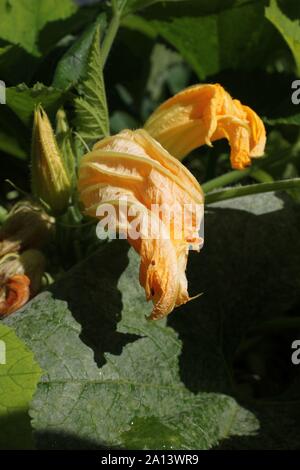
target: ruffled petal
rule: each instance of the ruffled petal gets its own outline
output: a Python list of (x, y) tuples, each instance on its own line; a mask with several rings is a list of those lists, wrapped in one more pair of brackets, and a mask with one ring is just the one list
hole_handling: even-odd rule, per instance
[(147, 121), (144, 128), (174, 156), (180, 160), (193, 150), (200, 146), (206, 144), (211, 146), (213, 141), (226, 138), (231, 146), (231, 163), (233, 168), (242, 169), (251, 164), (251, 158), (255, 158), (263, 155), (266, 141), (266, 135), (263, 123), (256, 113), (250, 108), (231, 98), (220, 84), (205, 84), (192, 86), (180, 92), (157, 108)]
[[(144, 287), (147, 300), (152, 300), (154, 305), (151, 318), (156, 319), (161, 318), (170, 313), (173, 309), (189, 300), (185, 271), (189, 248), (199, 250), (203, 242), (199, 235), (200, 224), (203, 217), (204, 196), (199, 184), (186, 168), (172, 156), (144, 130), (130, 131), (126, 130), (113, 137), (106, 138), (96, 144), (91, 152), (84, 156), (81, 163), (78, 186), (81, 200), (88, 215), (101, 218), (101, 208), (110, 203), (117, 211), (112, 211), (115, 227), (118, 232), (122, 231), (127, 234), (128, 241), (141, 256), (140, 273), (140, 283)], [(139, 237), (134, 236), (135, 211), (139, 213)]]

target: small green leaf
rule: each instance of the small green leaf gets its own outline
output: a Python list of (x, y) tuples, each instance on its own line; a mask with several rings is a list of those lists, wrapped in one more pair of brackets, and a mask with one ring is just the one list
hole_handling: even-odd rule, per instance
[(99, 24), (102, 32), (106, 26), (106, 16), (102, 13), (94, 24), (90, 25), (73, 45), (70, 47), (57, 64), (53, 81), (53, 87), (57, 88), (64, 89), (77, 83), (80, 79), (84, 78), (87, 66), (89, 52), (94, 38), (96, 30)]
[(288, 45), (293, 54), (297, 69), (298, 75), (300, 74), (300, 24), (299, 20), (292, 20), (287, 17), (279, 8), (276, 0), (270, 0), (270, 3), (268, 7), (266, 7), (265, 12), (266, 18), (275, 26), (282, 36)]
[(67, 115), (62, 107), (57, 113), (56, 118), (56, 130), (55, 134), (57, 141), (67, 172), (72, 187), (75, 187), (76, 179), (76, 160), (75, 155), (74, 140), (72, 130), (69, 126)]
[(81, 96), (75, 99), (75, 110), (76, 114), (75, 121), (75, 126), (77, 131), (81, 137), (88, 145), (97, 140), (109, 134), (109, 122), (107, 105), (104, 81), (102, 67), (102, 62), (100, 46), (100, 27), (98, 26), (95, 33), (89, 56), (86, 73), (86, 77), (79, 89)]
[(28, 349), (16, 335), (15, 332), (5, 325), (0, 323), (0, 430), (0, 449), (23, 449), (32, 448), (33, 444), (28, 410), (29, 404), (41, 375), (42, 371), (34, 359), (33, 353)]
[(52, 87), (48, 87), (40, 83), (36, 83), (31, 89), (26, 84), (21, 84), (15, 87), (8, 88), (6, 92), (6, 97), (7, 105), (18, 117), (22, 122), (24, 124), (29, 127), (31, 124), (32, 117), (35, 107), (40, 104), (46, 110), (49, 115), (53, 115), (62, 104), (66, 98), (66, 94), (64, 91), (56, 89)]

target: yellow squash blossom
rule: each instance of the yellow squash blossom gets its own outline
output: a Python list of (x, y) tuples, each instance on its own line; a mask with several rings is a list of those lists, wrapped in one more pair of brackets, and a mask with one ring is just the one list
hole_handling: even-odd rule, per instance
[[(97, 142), (92, 151), (83, 157), (79, 173), (79, 187), (80, 197), (85, 209), (85, 213), (91, 216), (99, 216), (99, 207), (109, 204), (120, 209), (125, 199), (130, 208), (134, 207), (140, 209), (142, 216), (140, 220), (141, 236), (137, 238), (129, 231), (127, 240), (141, 256), (140, 281), (145, 290), (147, 300), (152, 300), (154, 304), (151, 319), (159, 319), (170, 313), (175, 307), (185, 303), (190, 299), (187, 289), (187, 281), (185, 273), (189, 247), (198, 251), (202, 243), (199, 232), (203, 211), (204, 197), (199, 184), (186, 168), (170, 154), (144, 130), (131, 131), (127, 130)], [(128, 211), (126, 220), (118, 210), (116, 214), (118, 230), (130, 225), (134, 221)], [(174, 208), (173, 212), (163, 211), (153, 212), (153, 204), (159, 207)], [(151, 236), (144, 224), (144, 220), (151, 221)], [(178, 216), (182, 207), (185, 220)]]
[(188, 88), (180, 92), (157, 108), (147, 121), (144, 127), (152, 137), (156, 140), (175, 157), (181, 160), (192, 150), (204, 144), (211, 146), (211, 142), (224, 138), (228, 140), (231, 147), (231, 164), (233, 168), (240, 170), (246, 168), (251, 162), (251, 158), (262, 156), (264, 152), (266, 137), (265, 129), (262, 121), (254, 111), (229, 95), (220, 84), (199, 84)]

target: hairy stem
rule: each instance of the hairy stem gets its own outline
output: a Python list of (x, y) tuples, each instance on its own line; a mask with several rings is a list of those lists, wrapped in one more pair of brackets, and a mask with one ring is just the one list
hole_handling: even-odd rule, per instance
[(103, 68), (104, 68), (106, 62), (110, 52), (113, 43), (116, 37), (120, 24), (122, 13), (122, 7), (118, 8), (115, 0), (112, 3), (112, 9), (113, 13), (112, 18), (108, 27), (102, 46), (102, 51), (101, 49)]
[(276, 191), (288, 190), (293, 189), (300, 189), (300, 178), (293, 178), (284, 180), (276, 181), (268, 183), (255, 184), (231, 188), (218, 191), (207, 194), (205, 200), (207, 205), (216, 202), (239, 197), (244, 196), (262, 193)]

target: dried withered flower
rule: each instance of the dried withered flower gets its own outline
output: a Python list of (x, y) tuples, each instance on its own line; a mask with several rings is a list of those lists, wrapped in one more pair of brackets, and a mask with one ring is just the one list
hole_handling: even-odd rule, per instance
[(20, 202), (14, 206), (8, 217), (0, 229), (0, 257), (11, 252), (15, 252), (29, 248), (36, 248), (40, 247), (48, 241), (54, 226), (54, 219), (44, 212), (42, 208), (36, 204), (26, 200)]
[[(127, 130), (114, 136), (103, 139), (96, 144), (91, 152), (82, 158), (79, 174), (79, 186), (80, 197), (85, 209), (85, 213), (94, 216), (99, 216), (99, 207), (109, 204), (119, 209), (115, 216), (119, 230), (132, 227), (133, 219), (127, 211), (125, 215), (121, 210), (125, 200), (130, 209), (134, 208), (141, 211), (142, 216), (140, 220), (141, 236), (135, 237), (135, 232), (128, 231), (128, 241), (141, 256), (140, 281), (145, 290), (147, 299), (153, 300), (154, 306), (151, 316), (152, 319), (159, 319), (170, 313), (174, 308), (190, 300), (185, 272), (189, 247), (198, 251), (203, 241), (198, 234), (203, 214), (204, 196), (199, 184), (187, 169), (179, 161), (174, 158), (144, 130), (131, 131)], [(153, 205), (159, 208), (163, 207), (167, 210), (155, 211)], [(151, 235), (147, 230), (151, 221)], [(184, 224), (182, 217), (177, 215), (184, 212)], [(148, 221), (145, 227), (144, 220)]]
[(6, 316), (14, 312), (18, 309), (22, 307), (29, 299), (30, 295), (30, 282), (29, 278), (25, 275), (15, 275), (7, 279), (4, 283), (0, 278), (0, 316)]
[(21, 307), (32, 297), (38, 293), (41, 287), (42, 277), (45, 270), (45, 259), (43, 255), (39, 250), (25, 250), (22, 254), (10, 253), (0, 259), (0, 317), (8, 315), (12, 313)]
[(148, 119), (144, 127), (149, 133), (154, 138), (175, 157), (181, 160), (192, 150), (205, 144), (212, 146), (211, 142), (224, 138), (228, 140), (231, 148), (231, 164), (233, 168), (241, 170), (251, 164), (251, 158), (263, 156), (266, 139), (266, 135), (263, 122), (253, 110), (236, 99), (232, 99), (220, 84), (199, 84), (188, 88), (180, 92), (159, 106)]

